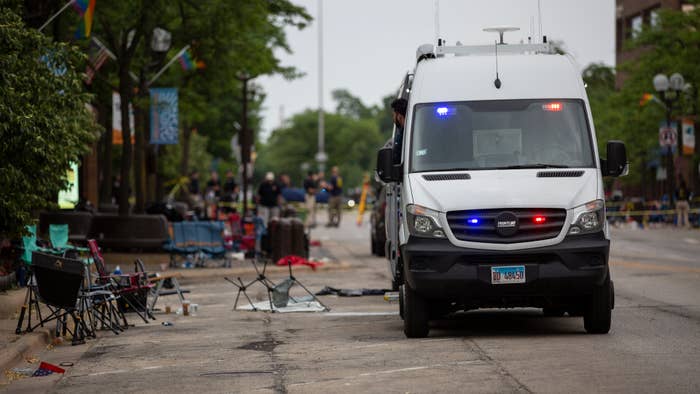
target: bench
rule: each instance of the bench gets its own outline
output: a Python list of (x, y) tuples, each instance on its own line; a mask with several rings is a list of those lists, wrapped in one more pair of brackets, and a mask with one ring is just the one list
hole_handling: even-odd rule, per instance
[(103, 248), (129, 250), (133, 249), (146, 250), (160, 250), (165, 242), (168, 240), (167, 219), (162, 215), (137, 215), (121, 216), (109, 214), (97, 214), (93, 216), (88, 238), (95, 238)]
[(86, 243), (91, 226), (93, 214), (89, 212), (73, 211), (45, 211), (40, 213), (39, 220), (39, 235), (45, 238), (49, 237), (49, 226), (52, 224), (67, 224), (69, 229), (69, 242), (83, 245)]

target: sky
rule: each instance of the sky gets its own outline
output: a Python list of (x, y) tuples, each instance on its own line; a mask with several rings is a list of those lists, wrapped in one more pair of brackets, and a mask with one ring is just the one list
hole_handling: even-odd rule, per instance
[[(414, 67), (416, 48), (421, 44), (435, 42), (436, 0), (323, 0), (323, 82), (324, 110), (334, 112), (335, 106), (330, 93), (335, 89), (344, 88), (362, 99), (366, 105), (379, 104), (382, 97), (395, 92), (405, 73)], [(306, 29), (286, 28), (287, 38), (293, 53), (278, 50), (277, 55), (285, 66), (293, 66), (306, 75), (290, 82), (279, 76), (261, 76), (256, 81), (268, 95), (264, 103), (262, 133), (264, 139), (286, 119), (308, 108), (318, 108), (318, 0), (292, 0), (296, 4), (303, 6), (315, 19)], [(540, 0), (542, 30), (549, 40), (563, 40), (566, 49), (582, 67), (592, 63), (615, 65), (615, 0)], [(481, 45), (495, 42), (496, 34), (481, 31), (484, 27), (505, 25), (519, 27), (520, 31), (505, 34), (505, 42), (516, 43), (526, 39), (530, 34), (531, 23), (534, 19), (534, 36), (538, 35), (538, 0), (438, 0), (440, 36), (451, 46), (458, 40), (467, 45), (472, 44)]]

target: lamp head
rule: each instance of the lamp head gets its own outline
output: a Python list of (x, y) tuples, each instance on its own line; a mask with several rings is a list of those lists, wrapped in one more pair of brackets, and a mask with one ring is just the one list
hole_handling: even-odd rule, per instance
[(664, 92), (668, 91), (670, 83), (668, 77), (664, 74), (658, 74), (653, 78), (653, 83), (654, 87), (657, 92)]
[(675, 91), (679, 91), (683, 90), (685, 83), (683, 76), (679, 73), (675, 73), (671, 75), (669, 80), (670, 84), (670, 88)]

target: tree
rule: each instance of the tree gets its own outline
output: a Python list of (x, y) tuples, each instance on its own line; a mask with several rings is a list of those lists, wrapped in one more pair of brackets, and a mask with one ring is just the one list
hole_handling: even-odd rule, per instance
[[(377, 151), (384, 141), (373, 118), (358, 119), (338, 114), (325, 114), (326, 140), (326, 150), (329, 157), (328, 166), (338, 165), (343, 173), (345, 182), (348, 188), (360, 185), (363, 173), (373, 169)], [(315, 143), (317, 135), (318, 119), (318, 111), (308, 110), (292, 117), (287, 127), (275, 130), (261, 150), (256, 168), (289, 174), (292, 178), (298, 182), (303, 178), (302, 163), (311, 165), (315, 162), (314, 158), (317, 148)]]
[(67, 186), (66, 173), (71, 162), (79, 162), (81, 155), (89, 151), (89, 144), (96, 138), (97, 126), (87, 106), (92, 97), (83, 91), (80, 65), (84, 64), (84, 57), (76, 47), (63, 43), (56, 43), (35, 30), (26, 28), (19, 16), (7, 8), (0, 8), (0, 47), (4, 48), (0, 61), (0, 149), (0, 234), (12, 236), (22, 233), (24, 227), (32, 222), (33, 213), (50, 205), (59, 191)]
[[(635, 185), (648, 186), (652, 177), (648, 163), (661, 160), (658, 144), (658, 133), (659, 122), (665, 118), (663, 107), (653, 102), (640, 107), (640, 100), (645, 93), (653, 93), (652, 78), (658, 73), (670, 74), (678, 71), (694, 86), (700, 85), (700, 69), (696, 60), (700, 57), (700, 11), (699, 2), (694, 0), (695, 9), (687, 12), (678, 10), (662, 9), (658, 11), (659, 18), (655, 26), (645, 25), (635, 39), (629, 40), (626, 49), (636, 51), (637, 57), (633, 60), (618, 65), (616, 72), (623, 74), (624, 85), (617, 92), (611, 85), (611, 70), (605, 70), (597, 66), (590, 67), (584, 72), (599, 142), (599, 149), (604, 152), (604, 142), (610, 139), (619, 139), (626, 142), (632, 171), (629, 177), (620, 179), (623, 183)], [(674, 110), (673, 116), (697, 114), (699, 99), (696, 91), (691, 90)], [(698, 154), (696, 149), (691, 168), (697, 168)]]

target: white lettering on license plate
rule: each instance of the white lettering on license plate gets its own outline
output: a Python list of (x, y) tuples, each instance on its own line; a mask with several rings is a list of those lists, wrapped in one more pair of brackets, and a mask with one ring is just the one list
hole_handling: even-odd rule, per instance
[(525, 271), (525, 266), (500, 266), (496, 267), (491, 267), (491, 284), (501, 284), (524, 283), (526, 282)]

